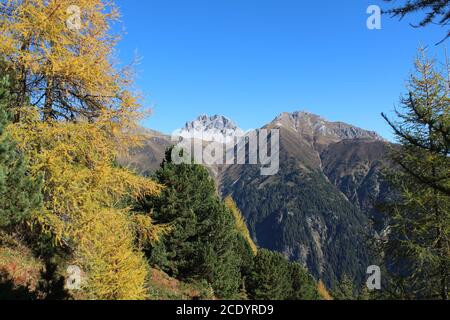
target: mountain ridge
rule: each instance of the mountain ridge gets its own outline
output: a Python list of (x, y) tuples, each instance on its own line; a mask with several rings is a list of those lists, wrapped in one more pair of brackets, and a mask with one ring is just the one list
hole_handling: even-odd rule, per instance
[[(232, 196), (245, 218), (252, 237), (258, 246), (281, 252), (291, 260), (297, 261), (308, 268), (317, 279), (322, 279), (330, 287), (345, 275), (362, 284), (366, 276), (365, 272), (371, 261), (370, 246), (365, 243), (366, 236), (383, 229), (383, 221), (373, 228), (370, 221), (379, 214), (375, 208), (375, 203), (384, 199), (389, 192), (380, 172), (386, 167), (385, 158), (390, 144), (374, 132), (341, 122), (331, 122), (309, 112), (282, 113), (260, 129), (280, 129), (280, 169), (277, 175), (264, 177), (260, 175), (259, 165), (219, 165), (210, 170), (223, 197)], [(207, 131), (206, 137), (220, 142), (240, 136), (236, 134), (238, 126), (227, 117), (216, 115), (211, 117), (204, 115), (185, 125), (185, 136), (192, 137), (190, 130)], [(135, 152), (133, 166), (149, 175), (156, 168), (158, 160), (162, 160), (165, 148), (173, 144), (171, 137), (151, 131), (147, 145)]]
[(216, 114), (212, 116), (201, 115), (194, 120), (187, 122), (184, 127), (175, 131), (174, 135), (189, 139), (197, 139), (205, 141), (226, 142), (230, 142), (234, 141), (235, 137), (244, 136), (244, 131), (237, 126), (232, 120), (225, 116)]

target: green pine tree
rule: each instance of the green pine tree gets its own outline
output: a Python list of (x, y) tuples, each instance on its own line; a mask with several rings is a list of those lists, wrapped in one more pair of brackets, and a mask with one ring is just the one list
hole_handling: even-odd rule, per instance
[(41, 187), (41, 183), (30, 176), (27, 170), (27, 163), (23, 156), (17, 149), (15, 144), (5, 132), (6, 127), (10, 121), (9, 108), (13, 98), (9, 91), (10, 85), (7, 77), (0, 80), (0, 200), (0, 229), (11, 232), (25, 221), (30, 218), (33, 211), (41, 205), (42, 197), (40, 191)]
[(425, 57), (423, 51), (421, 57), (416, 60), (416, 72), (409, 81), (409, 95), (402, 99), (402, 110), (397, 112), (398, 121), (392, 121), (383, 115), (393, 129), (400, 146), (393, 151), (392, 158), (400, 170), (389, 175), (391, 181), (398, 191), (397, 197), (385, 209), (390, 215), (390, 228), (384, 250), (387, 270), (391, 273), (391, 281), (396, 287), (394, 291), (395, 298), (416, 299), (448, 299), (450, 268), (450, 161), (449, 157), (450, 125), (450, 84), (447, 71), (439, 72), (434, 63)]
[(170, 234), (164, 237), (162, 242), (150, 251), (150, 262), (165, 271), (170, 275), (183, 280), (207, 280), (220, 298), (232, 298), (238, 295), (241, 284), (241, 277), (240, 272), (241, 258), (237, 252), (238, 234), (233, 216), (217, 195), (214, 182), (205, 168), (196, 164), (174, 164), (171, 160), (172, 149), (168, 149), (162, 166), (156, 173), (155, 177), (157, 181), (165, 186), (160, 197), (150, 197), (146, 199), (144, 206), (153, 209), (153, 217), (159, 223), (169, 224), (172, 228)]
[(291, 287), (288, 262), (282, 254), (264, 249), (259, 249), (256, 257), (252, 270), (247, 282), (247, 288), (250, 298), (256, 300), (285, 300), (291, 291)]
[(317, 291), (317, 284), (313, 277), (309, 274), (307, 270), (298, 263), (294, 262), (290, 262), (288, 266), (290, 281), (291, 288), (289, 296), (286, 298), (289, 300), (319, 300), (319, 295)]
[(353, 281), (346, 275), (344, 275), (341, 280), (336, 285), (332, 291), (332, 295), (335, 300), (354, 300), (358, 297)]

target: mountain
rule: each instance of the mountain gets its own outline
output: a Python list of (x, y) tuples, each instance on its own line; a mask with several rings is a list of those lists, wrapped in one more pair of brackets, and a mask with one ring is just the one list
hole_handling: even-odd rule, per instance
[(366, 130), (341, 122), (330, 122), (317, 115), (303, 111), (299, 111), (297, 112), (280, 114), (277, 118), (270, 123), (267, 127), (272, 127), (281, 128), (295, 132), (304, 137), (306, 137), (318, 143), (325, 143), (328, 141), (337, 141), (349, 139), (360, 139), (383, 140), (376, 132)]
[[(330, 122), (307, 111), (281, 114), (261, 129), (279, 129), (280, 137), (279, 145), (280, 167), (278, 174), (271, 176), (261, 176), (260, 165), (222, 165), (209, 167), (222, 196), (231, 195), (244, 215), (252, 237), (258, 246), (278, 251), (307, 267), (314, 276), (331, 286), (345, 275), (360, 283), (365, 282), (367, 266), (373, 264), (368, 237), (383, 230), (384, 219), (373, 205), (382, 200), (390, 193), (380, 171), (388, 165), (385, 159), (391, 145), (377, 134), (342, 122)], [(212, 117), (201, 116), (176, 132), (179, 136), (207, 141), (230, 142), (236, 137), (242, 136), (243, 132), (234, 122), (225, 117), (217, 115)], [(171, 144), (170, 137), (149, 130), (146, 144), (130, 156), (130, 163), (141, 172), (151, 172), (163, 157), (164, 149)]]
[(387, 199), (391, 193), (388, 183), (383, 178), (382, 171), (387, 167), (392, 167), (393, 165), (386, 157), (391, 148), (396, 146), (387, 143), (381, 140), (367, 140), (356, 139), (352, 140), (345, 140), (329, 145), (321, 154), (323, 171), (332, 184), (338, 187), (341, 192), (358, 208), (368, 215), (374, 225), (376, 232), (381, 233), (385, 227), (386, 218), (374, 208), (374, 204), (381, 203)]
[(166, 149), (172, 145), (171, 137), (160, 132), (148, 129), (140, 128), (137, 133), (143, 140), (140, 146), (131, 150), (126, 154), (119, 156), (118, 162), (122, 165), (129, 167), (140, 174), (144, 175), (148, 175), (155, 171), (163, 161)]
[[(384, 157), (388, 151), (388, 143), (375, 133), (340, 122), (329, 122), (319, 116), (306, 112), (282, 113), (263, 129), (280, 129), (280, 169), (278, 175), (265, 177), (260, 175), (259, 166), (249, 165), (233, 165), (223, 167), (219, 177), (222, 195), (232, 195), (247, 220), (251, 234), (257, 244), (262, 247), (282, 252), (292, 260), (298, 261), (307, 267), (317, 278), (321, 278), (330, 286), (346, 274), (361, 284), (366, 276), (366, 269), (371, 263), (370, 247), (365, 240), (375, 231), (370, 222), (372, 218), (379, 215), (374, 208), (375, 203), (382, 200), (387, 190), (380, 173), (385, 165)], [(380, 230), (384, 224), (381, 220), (377, 226)]]
[(235, 137), (244, 135), (244, 131), (238, 127), (235, 123), (228, 118), (220, 115), (211, 116), (201, 115), (196, 120), (186, 123), (185, 127), (177, 131), (174, 134), (187, 139), (191, 138), (205, 141), (226, 142), (230, 142), (234, 141)]

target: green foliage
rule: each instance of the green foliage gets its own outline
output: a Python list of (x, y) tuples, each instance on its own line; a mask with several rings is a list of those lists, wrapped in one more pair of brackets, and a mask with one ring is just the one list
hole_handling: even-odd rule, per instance
[(149, 209), (153, 209), (153, 217), (159, 223), (169, 224), (171, 228), (171, 233), (164, 237), (162, 242), (150, 250), (149, 255), (151, 263), (158, 266), (170, 275), (182, 280), (205, 280), (209, 282), (218, 296), (225, 298), (231, 298), (238, 294), (241, 281), (241, 276), (239, 271), (241, 260), (236, 251), (238, 235), (233, 216), (217, 196), (214, 183), (206, 169), (199, 165), (175, 164), (171, 161), (171, 148), (166, 153), (166, 157), (160, 169), (156, 172), (155, 179), (165, 187), (160, 196), (153, 196), (146, 199), (144, 206)]
[(346, 275), (344, 275), (340, 282), (335, 286), (332, 292), (332, 295), (335, 300), (355, 300), (357, 296), (357, 294), (353, 281)]
[(253, 251), (246, 238), (238, 233), (237, 238), (235, 245), (235, 251), (237, 255), (240, 259), (240, 272), (242, 276), (244, 281), (249, 275), (254, 262), (254, 258), (255, 256)]
[(0, 228), (9, 230), (21, 224), (29, 218), (34, 210), (40, 207), (42, 202), (41, 189), (41, 184), (39, 180), (32, 178), (29, 174), (27, 166), (27, 162), (24, 157), (18, 150), (13, 140), (5, 133), (5, 129), (9, 122), (8, 106), (13, 98), (9, 93), (9, 82), (7, 77), (0, 80), (0, 200)]
[(221, 298), (260, 299), (276, 300), (289, 299), (309, 300), (318, 299), (317, 284), (307, 270), (297, 263), (290, 263), (282, 254), (266, 250), (259, 250), (255, 256), (256, 248), (245, 225), (245, 221), (230, 197), (226, 199), (225, 204), (218, 198), (214, 184), (207, 170), (200, 165), (174, 164), (171, 160), (172, 149), (169, 149), (162, 165), (155, 175), (157, 182), (165, 186), (159, 197), (148, 197), (143, 205), (148, 209), (153, 208), (153, 216), (157, 222), (170, 225), (171, 231), (161, 242), (154, 245), (148, 252), (150, 263), (178, 279), (198, 282), (205, 281), (211, 285), (216, 295)]
[(402, 110), (396, 113), (400, 121), (393, 122), (383, 115), (393, 129), (401, 147), (392, 152), (392, 158), (400, 170), (389, 175), (391, 181), (397, 190), (397, 198), (384, 207), (390, 218), (390, 230), (384, 246), (386, 269), (390, 272), (389, 287), (393, 298), (414, 299), (448, 299), (449, 292), (450, 252), (450, 161), (449, 157), (450, 137), (450, 104), (448, 71), (439, 72), (432, 61), (428, 60), (424, 53), (416, 62), (416, 72), (409, 81), (409, 95), (402, 99)]
[(288, 268), (291, 288), (289, 296), (286, 298), (289, 300), (319, 300), (319, 295), (317, 290), (317, 286), (316, 282), (306, 269), (299, 264), (300, 263), (291, 262), (288, 264)]
[(282, 254), (265, 249), (260, 249), (256, 257), (249, 276), (246, 282), (246, 287), (250, 298), (257, 300), (313, 300), (319, 298), (316, 287), (315, 281), (302, 266), (297, 263), (290, 263)]
[(251, 274), (248, 280), (247, 289), (251, 299), (260, 300), (284, 300), (290, 290), (290, 286), (288, 274), (289, 273), (288, 262), (280, 253), (274, 252), (264, 249), (260, 249), (255, 259)]
[(366, 270), (363, 266), (368, 264), (368, 255), (365, 244), (366, 227), (368, 223), (367, 216), (346, 199), (338, 189), (329, 183), (322, 173), (315, 171), (307, 171), (300, 168), (297, 160), (289, 159), (281, 163), (280, 172), (275, 176), (270, 178), (270, 182), (265, 183), (263, 179), (268, 179), (259, 175), (258, 167), (249, 165), (243, 168), (243, 173), (238, 182), (226, 181), (225, 193), (232, 194), (240, 209), (244, 212), (251, 236), (259, 247), (281, 252), (289, 252), (289, 259), (306, 265), (311, 274), (317, 279), (322, 279), (326, 285), (330, 286), (344, 274), (350, 274), (359, 285), (364, 279)]
[[(424, 12), (426, 13), (424, 17), (417, 25), (421, 27), (424, 27), (431, 24), (437, 24), (443, 27), (445, 27), (449, 24), (450, 20), (450, 2), (447, 0), (406, 0), (401, 4), (396, 4), (395, 8), (385, 11), (394, 16), (398, 17), (403, 18), (408, 15), (418, 14), (418, 12)], [(441, 41), (442, 42), (447, 39), (450, 35), (450, 30), (447, 34), (446, 38)], [(387, 2), (392, 2), (395, 0), (384, 0)]]

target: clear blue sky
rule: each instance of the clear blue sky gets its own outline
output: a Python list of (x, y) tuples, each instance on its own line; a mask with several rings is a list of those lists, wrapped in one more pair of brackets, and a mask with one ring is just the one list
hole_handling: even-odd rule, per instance
[(433, 26), (423, 29), (415, 29), (410, 26), (411, 18), (400, 22), (385, 15), (382, 19), (382, 30), (368, 30), (366, 9), (371, 4), (386, 5), (381, 0), (323, 0), (134, 0), (118, 0), (118, 4), (123, 14), (122, 23), (126, 33), (118, 48), (119, 61), (129, 62), (136, 53), (143, 59), (137, 68), (137, 87), (144, 93), (146, 105), (152, 107), (154, 113), (142, 123), (147, 127), (169, 133), (201, 114), (222, 114), (231, 118), (243, 129), (257, 128), (265, 124), (284, 111), (307, 110), (334, 121), (343, 121), (378, 132), (387, 138), (391, 138), (390, 130), (381, 118), (379, 113), (392, 111), (404, 89), (405, 80), (413, 69), (412, 61), (420, 45), (427, 45), (431, 56), (442, 55), (444, 46), (433, 46), (446, 34), (446, 30)]

